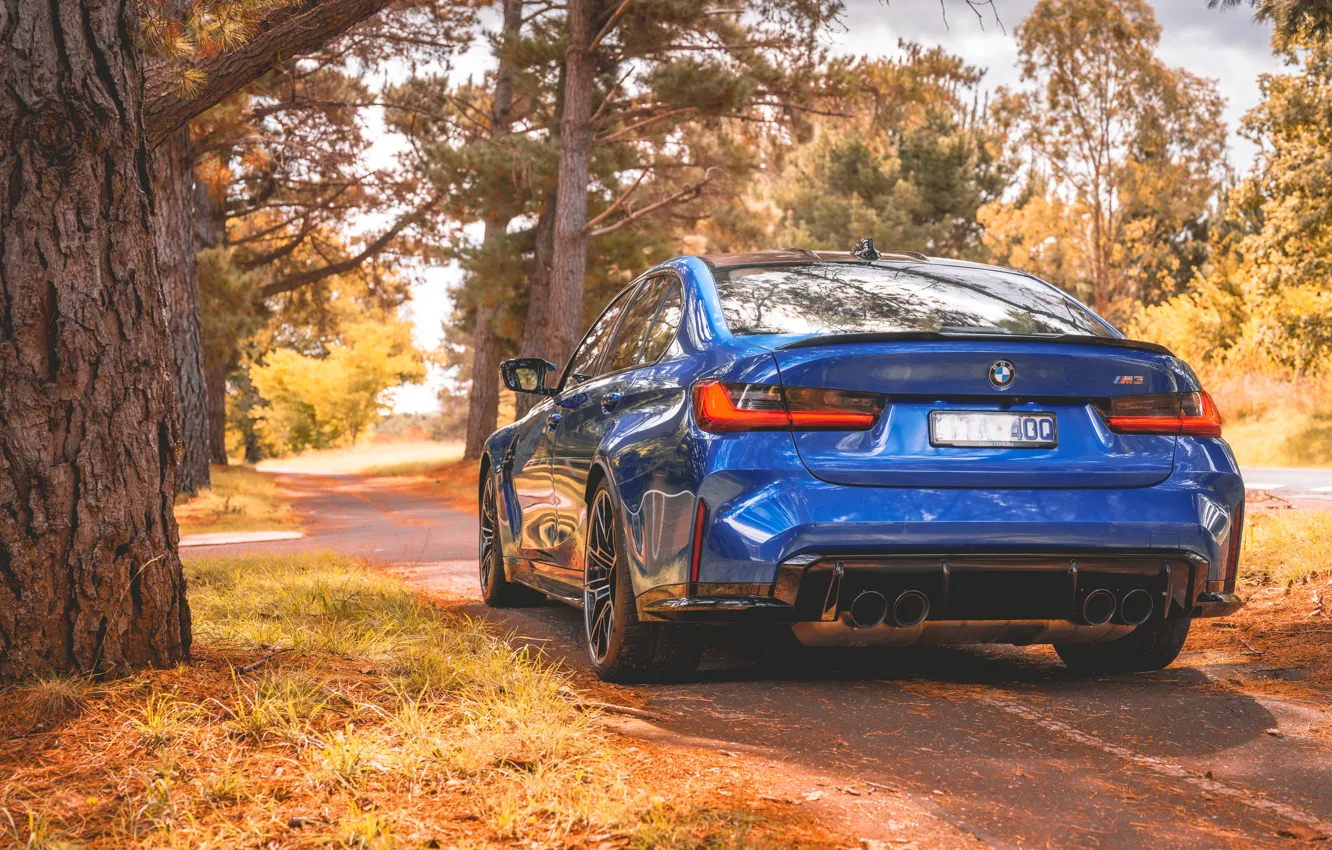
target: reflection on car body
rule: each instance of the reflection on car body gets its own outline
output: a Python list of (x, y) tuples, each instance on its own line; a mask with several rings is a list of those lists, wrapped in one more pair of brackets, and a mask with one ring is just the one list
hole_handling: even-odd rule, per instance
[(582, 607), (589, 655), (600, 676), (620, 681), (685, 674), (697, 664), (703, 631), (718, 624), (787, 623), (802, 643), (819, 646), (971, 642), (1052, 643), (1067, 663), (1079, 669), (1154, 669), (1172, 662), (1194, 617), (1225, 615), (1242, 604), (1233, 591), (1244, 510), (1242, 483), (1213, 404), (1190, 368), (1162, 347), (1128, 340), (1079, 302), (1051, 285), (1012, 270), (904, 253), (879, 255), (871, 248), (851, 254), (797, 251), (678, 258), (647, 272), (610, 301), (563, 369), (533, 358), (504, 364), (509, 388), (543, 397), (525, 417), (491, 436), (482, 463), (481, 581), (488, 604), (521, 604), (538, 591)]

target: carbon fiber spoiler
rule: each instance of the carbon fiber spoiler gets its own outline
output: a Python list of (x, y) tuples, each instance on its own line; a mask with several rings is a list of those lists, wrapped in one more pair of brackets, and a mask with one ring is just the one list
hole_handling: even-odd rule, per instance
[(945, 333), (921, 331), (903, 332), (851, 333), (813, 336), (776, 346), (778, 350), (878, 342), (945, 341), (1013, 341), (1087, 345), (1133, 349), (1174, 356), (1172, 352), (1164, 346), (1149, 342), (1124, 338), (1069, 334), (1055, 335), (1026, 335), (979, 333)]

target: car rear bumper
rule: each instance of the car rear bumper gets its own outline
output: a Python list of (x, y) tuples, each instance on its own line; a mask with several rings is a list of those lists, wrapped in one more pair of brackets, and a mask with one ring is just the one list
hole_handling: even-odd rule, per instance
[[(1095, 641), (1122, 637), (1139, 624), (1168, 612), (1172, 616), (1213, 617), (1232, 613), (1244, 603), (1235, 594), (1211, 589), (1208, 562), (1194, 553), (1080, 553), (1059, 554), (967, 553), (841, 556), (802, 555), (782, 564), (773, 583), (689, 583), (656, 588), (638, 597), (640, 616), (650, 620), (701, 623), (793, 623), (801, 640), (814, 645), (846, 645), (992, 642), (1023, 643)], [(928, 607), (920, 622), (902, 622), (891, 606), (908, 592), (924, 598)], [(859, 620), (853, 610), (864, 594), (877, 594), (887, 607), (879, 622)], [(1105, 620), (1087, 615), (1087, 599), (1097, 592), (1111, 594), (1113, 611)], [(1145, 598), (1137, 597), (1139, 610), (1126, 614), (1125, 598), (1131, 593), (1147, 593), (1147, 613), (1141, 610)]]

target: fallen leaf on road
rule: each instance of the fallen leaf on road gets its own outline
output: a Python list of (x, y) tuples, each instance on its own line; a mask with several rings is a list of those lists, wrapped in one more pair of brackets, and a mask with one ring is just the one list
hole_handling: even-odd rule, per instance
[(1280, 837), (1293, 839), (1303, 841), (1324, 841), (1328, 840), (1329, 836), (1322, 832), (1306, 827), (1299, 825), (1293, 825), (1293, 826), (1279, 830), (1276, 834)]

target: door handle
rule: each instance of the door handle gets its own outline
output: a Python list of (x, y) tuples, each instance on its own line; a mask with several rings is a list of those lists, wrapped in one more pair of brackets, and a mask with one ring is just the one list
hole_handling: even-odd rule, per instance
[(622, 399), (622, 394), (617, 392), (612, 392), (604, 395), (601, 400), (600, 404), (602, 412), (609, 413), (614, 410)]
[(553, 431), (559, 424), (562, 420), (562, 414), (558, 413), (552, 413), (547, 417), (546, 424), (547, 428)]

